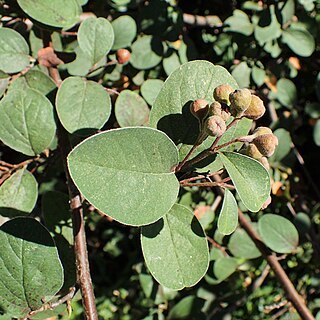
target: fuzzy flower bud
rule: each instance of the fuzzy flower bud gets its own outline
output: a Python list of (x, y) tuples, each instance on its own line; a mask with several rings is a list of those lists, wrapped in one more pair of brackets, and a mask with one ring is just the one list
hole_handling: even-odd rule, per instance
[(266, 127), (259, 127), (254, 130), (252, 135), (255, 137), (257, 137), (261, 135), (268, 134), (272, 134), (272, 130), (270, 128)]
[(245, 154), (250, 157), (257, 160), (261, 159), (263, 156), (259, 151), (257, 147), (252, 143), (249, 143), (245, 151)]
[(245, 110), (244, 115), (247, 118), (254, 120), (256, 120), (262, 117), (264, 114), (266, 110), (263, 102), (258, 96), (254, 95), (252, 95), (251, 100), (251, 102), (248, 108)]
[(233, 92), (229, 95), (230, 103), (230, 109), (231, 115), (235, 117), (239, 117), (242, 116), (249, 106), (251, 102), (251, 94), (250, 90), (246, 89), (241, 89)]
[(226, 130), (226, 126), (225, 122), (221, 117), (217, 115), (213, 115), (213, 116), (208, 117), (204, 125), (205, 132), (210, 136), (221, 136)]
[(191, 103), (190, 106), (190, 112), (200, 121), (205, 118), (208, 112), (209, 106), (208, 102), (204, 99), (197, 99)]
[(209, 106), (208, 115), (209, 116), (217, 115), (219, 116), (225, 121), (226, 121), (230, 118), (231, 114), (230, 113), (227, 109), (227, 105), (226, 104), (222, 104), (216, 101), (215, 101)]
[(231, 94), (234, 90), (230, 85), (226, 84), (222, 84), (215, 88), (214, 91), (213, 95), (215, 100), (221, 103), (229, 104), (230, 103), (229, 98), (230, 92)]
[(262, 155), (266, 157), (270, 157), (274, 152), (278, 144), (278, 138), (273, 134), (262, 134), (264, 135), (260, 135), (254, 138), (253, 142), (254, 144)]

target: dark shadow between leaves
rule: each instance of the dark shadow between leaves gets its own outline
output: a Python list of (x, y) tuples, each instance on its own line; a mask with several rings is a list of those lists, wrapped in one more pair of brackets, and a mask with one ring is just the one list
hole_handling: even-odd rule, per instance
[(190, 109), (190, 105), (191, 101), (187, 101), (184, 105), (182, 109), (182, 113), (169, 114), (163, 117), (158, 121), (157, 128), (165, 133), (172, 139), (175, 144), (180, 144), (180, 143), (192, 145), (194, 144), (198, 135), (199, 131), (199, 125), (197, 119), (191, 114)]
[(162, 218), (160, 219), (154, 223), (153, 224), (142, 227), (142, 235), (145, 237), (149, 238), (153, 238), (157, 237), (160, 233), (164, 226), (164, 222)]
[(193, 232), (194, 233), (198, 236), (204, 238), (205, 236), (205, 235), (201, 226), (197, 218), (195, 217), (193, 217), (191, 224), (191, 228)]
[(0, 215), (4, 217), (12, 218), (17, 217), (25, 217), (29, 215), (29, 213), (27, 212), (21, 211), (13, 208), (7, 207), (0, 207)]
[(39, 244), (44, 246), (51, 247), (55, 247), (54, 242), (47, 232), (45, 231), (43, 226), (39, 222), (33, 218), (29, 217), (17, 217), (5, 223), (0, 227), (0, 231), (6, 233), (22, 240)]

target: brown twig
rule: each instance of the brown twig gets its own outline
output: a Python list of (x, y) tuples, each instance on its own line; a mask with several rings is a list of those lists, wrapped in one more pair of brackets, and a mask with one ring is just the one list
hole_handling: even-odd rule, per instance
[[(96, 307), (89, 265), (86, 241), (85, 228), (81, 196), (79, 191), (70, 176), (67, 165), (67, 157), (71, 150), (71, 147), (68, 135), (64, 128), (59, 123), (57, 132), (59, 146), (63, 160), (64, 170), (66, 175), (70, 201), (70, 207), (72, 211), (72, 220), (74, 240), (74, 248), (76, 261), (77, 279), (81, 291), (84, 310), (85, 318), (91, 320), (97, 320), (98, 318)], [(58, 69), (50, 66), (48, 69), (50, 75), (58, 87), (61, 85), (61, 79)], [(53, 48), (50, 34), (43, 32), (43, 40), (45, 48), (49, 46)]]
[(74, 296), (76, 292), (76, 288), (75, 287), (71, 287), (69, 290), (68, 294), (67, 294), (56, 301), (55, 302), (47, 303), (41, 306), (39, 309), (29, 312), (28, 316), (33, 316), (43, 311), (47, 310), (51, 310), (59, 306), (60, 305), (65, 303), (71, 300)]
[(294, 286), (284, 270), (280, 264), (276, 256), (268, 249), (259, 236), (253, 228), (251, 224), (245, 217), (241, 210), (238, 210), (239, 216), (239, 220), (240, 224), (250, 237), (253, 241), (261, 253), (264, 258), (265, 258), (280, 282), (287, 295), (287, 297), (295, 308), (301, 317), (305, 320), (315, 320), (310, 311), (305, 304), (303, 299), (296, 290)]
[(227, 253), (225, 248), (218, 243), (213, 239), (211, 237), (207, 236), (207, 240), (211, 243), (210, 244), (221, 251), (224, 255), (224, 256), (228, 256), (228, 253)]
[[(241, 210), (238, 209), (239, 222), (241, 226), (246, 232), (253, 241), (258, 249), (261, 253), (264, 258), (268, 263), (281, 284), (287, 295), (288, 300), (290, 300), (292, 304), (295, 308), (303, 320), (315, 320), (315, 319), (306, 305), (303, 299), (296, 290), (293, 284), (279, 262), (276, 256), (269, 250), (260, 237), (254, 229), (249, 221), (245, 217)], [(222, 188), (218, 188), (218, 192), (223, 195), (224, 191)], [(219, 183), (219, 176), (214, 177)]]

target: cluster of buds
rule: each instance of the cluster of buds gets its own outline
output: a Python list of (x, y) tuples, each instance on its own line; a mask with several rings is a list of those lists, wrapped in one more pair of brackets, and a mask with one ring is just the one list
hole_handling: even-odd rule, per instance
[(254, 120), (256, 120), (263, 116), (265, 109), (263, 102), (258, 96), (251, 94), (250, 90), (246, 89), (234, 90), (229, 84), (222, 84), (215, 88), (213, 94), (214, 102), (210, 104), (205, 99), (197, 99), (191, 103), (190, 108), (191, 113), (198, 119), (205, 134), (217, 137), (222, 135), (226, 129), (226, 121), (232, 116), (236, 118), (240, 118), (245, 117)]

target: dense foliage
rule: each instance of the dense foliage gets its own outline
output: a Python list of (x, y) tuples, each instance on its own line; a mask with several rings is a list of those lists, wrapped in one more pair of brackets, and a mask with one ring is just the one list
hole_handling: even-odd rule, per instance
[[(284, 270), (316, 319), (320, 319), (319, 273), (320, 201), (318, 158), (320, 142), (320, 79), (319, 38), (320, 4), (318, 0), (253, 1), (104, 0), (53, 0), (46, 2), (39, 0), (0, 0), (0, 222), (0, 319), (24, 318), (43, 319), (51, 317), (83, 319), (80, 290), (68, 304), (59, 304), (56, 308), (31, 314), (47, 303), (67, 294), (76, 282), (73, 231), (66, 177), (67, 172), (83, 196), (89, 260), (99, 319), (129, 320), (138, 319), (296, 319), (300, 317), (275, 274), (244, 228), (238, 224), (238, 207), (264, 243), (278, 258)], [(263, 117), (251, 115), (249, 105), (259, 95), (267, 111)], [(231, 87), (227, 100), (220, 99), (217, 92), (220, 85)], [(267, 152), (261, 144), (267, 133), (274, 143)], [(243, 110), (236, 94), (249, 96), (249, 102)], [(70, 139), (72, 151), (64, 155), (64, 136)], [(258, 127), (273, 129), (259, 135)], [(204, 98), (205, 115), (192, 107), (201, 109)]]

